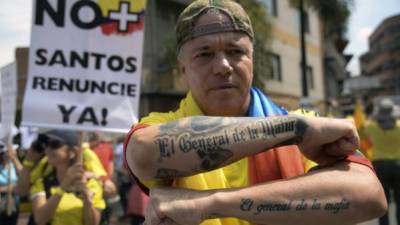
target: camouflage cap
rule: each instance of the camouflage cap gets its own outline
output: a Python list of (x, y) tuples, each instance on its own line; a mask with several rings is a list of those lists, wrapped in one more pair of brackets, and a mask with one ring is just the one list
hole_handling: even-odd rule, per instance
[[(189, 5), (180, 15), (178, 19), (176, 28), (177, 44), (178, 50), (187, 41), (199, 36), (201, 36), (213, 33), (235, 31), (246, 33), (253, 41), (253, 30), (250, 19), (244, 9), (237, 3), (231, 0), (196, 0)], [(231, 22), (217, 22), (199, 26), (195, 26), (196, 19), (209, 10), (217, 10), (230, 18)]]

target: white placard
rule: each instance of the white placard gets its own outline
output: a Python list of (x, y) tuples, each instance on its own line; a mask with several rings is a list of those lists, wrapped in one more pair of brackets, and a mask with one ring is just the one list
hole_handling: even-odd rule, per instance
[(15, 125), (16, 104), (17, 84), (17, 80), (16, 63), (10, 63), (1, 69), (1, 111), (1, 125), (0, 138), (6, 141), (10, 144), (12, 143), (13, 134), (12, 130)]
[(94, 1), (70, 0), (35, 0), (33, 6), (31, 45), (29, 60), (29, 71), (24, 100), (23, 115), (23, 125), (41, 127), (82, 130), (96, 130), (114, 132), (126, 132), (138, 118), (138, 106), (140, 95), (140, 80), (143, 46), (145, 0), (98, 0)]

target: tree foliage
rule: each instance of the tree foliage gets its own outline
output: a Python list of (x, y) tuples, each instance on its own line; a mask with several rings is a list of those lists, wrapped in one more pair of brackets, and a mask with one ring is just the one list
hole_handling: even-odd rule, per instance
[[(325, 35), (330, 35), (334, 33), (340, 34), (342, 37), (346, 34), (348, 26), (348, 22), (351, 12), (351, 11), (354, 6), (354, 0), (304, 0), (305, 6), (310, 8), (314, 10), (318, 13), (319, 17), (324, 25), (325, 31)], [(300, 0), (290, 0), (292, 5), (295, 7), (299, 7)]]
[(254, 31), (254, 59), (253, 70), (254, 76), (253, 81), (253, 85), (258, 87), (264, 89), (265, 80), (270, 79), (272, 75), (271, 71), (270, 54), (271, 30), (271, 24), (268, 19), (268, 15), (265, 6), (255, 0), (236, 0), (241, 4), (248, 14), (252, 22), (253, 27)]

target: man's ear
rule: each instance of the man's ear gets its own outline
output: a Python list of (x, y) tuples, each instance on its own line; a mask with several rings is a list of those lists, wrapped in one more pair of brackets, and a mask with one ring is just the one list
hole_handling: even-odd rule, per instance
[(178, 69), (180, 74), (185, 76), (186, 75), (185, 72), (185, 67), (183, 62), (181, 61), (183, 60), (178, 57), (177, 62)]

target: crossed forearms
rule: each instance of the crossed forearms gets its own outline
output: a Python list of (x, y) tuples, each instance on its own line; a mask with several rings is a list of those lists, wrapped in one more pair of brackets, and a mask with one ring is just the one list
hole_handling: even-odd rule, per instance
[(385, 213), (387, 207), (383, 190), (371, 169), (363, 165), (352, 163), (340, 162), (329, 168), (320, 169), (295, 178), (264, 183), (254, 186), (235, 189), (218, 189), (202, 191), (164, 187), (153, 187), (150, 191), (149, 205), (146, 212), (146, 225), (164, 224), (160, 222), (169, 220), (173, 222), (165, 224), (196, 225), (207, 219), (234, 217), (249, 221), (255, 224), (304, 225), (316, 224), (331, 225), (344, 224), (342, 225), (355, 224), (380, 216)]
[(139, 159), (130, 164), (141, 163), (148, 159), (145, 155), (151, 155), (150, 161), (147, 161), (147, 165), (153, 165), (151, 178), (157, 178), (168, 179), (176, 177), (186, 176), (218, 168), (238, 160), (244, 157), (255, 154), (270, 148), (279, 146), (299, 143), (303, 138), (308, 126), (303, 117), (291, 116), (283, 117), (257, 118), (235, 117), (191, 117), (175, 121), (158, 126), (153, 126), (137, 131), (134, 135), (129, 145), (127, 155), (129, 164), (130, 154), (134, 152), (139, 154), (131, 155), (131, 157)]

